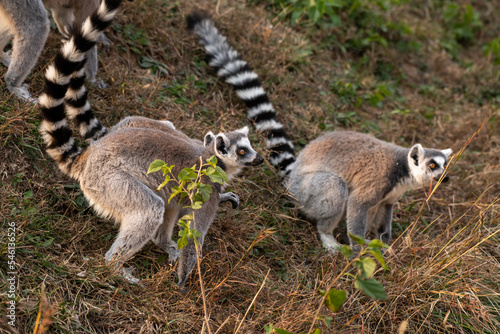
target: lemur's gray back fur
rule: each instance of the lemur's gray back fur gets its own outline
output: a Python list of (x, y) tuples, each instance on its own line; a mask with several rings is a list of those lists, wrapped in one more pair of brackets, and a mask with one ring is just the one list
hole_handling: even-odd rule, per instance
[[(8, 67), (5, 77), (6, 84), (9, 91), (19, 97), (25, 100), (31, 99), (26, 86), (22, 83), (36, 64), (44, 45), (50, 29), (48, 15), (46, 10), (40, 0), (27, 0), (23, 1), (13, 0), (5, 0), (0, 2), (0, 57), (4, 65)], [(14, 36), (11, 56), (3, 53), (4, 48)]]
[(194, 12), (187, 17), (188, 28), (193, 31), (199, 39), (199, 43), (205, 48), (208, 64), (215, 69), (217, 75), (233, 86), (237, 94), (245, 103), (248, 108), (247, 118), (255, 124), (256, 129), (267, 134), (266, 146), (270, 152), (270, 163), (279, 170), (283, 176), (290, 172), (289, 166), (295, 161), (293, 144), (288, 138), (282, 125), (276, 118), (276, 112), (261, 84), (258, 76), (218, 30), (208, 15), (200, 12)]

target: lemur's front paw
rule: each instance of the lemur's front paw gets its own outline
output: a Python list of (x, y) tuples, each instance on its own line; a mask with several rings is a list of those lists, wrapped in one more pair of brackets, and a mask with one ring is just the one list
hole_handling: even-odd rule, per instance
[(98, 88), (106, 88), (109, 86), (101, 79), (92, 79), (94, 80), (89, 80), (90, 84)]
[(38, 103), (38, 99), (32, 97), (28, 90), (28, 86), (27, 84), (23, 84), (20, 86), (15, 86), (7, 85), (8, 90), (21, 100), (26, 103), (31, 103), (29, 104), (35, 105)]
[(229, 192), (225, 192), (227, 193), (220, 194), (220, 203), (228, 201), (231, 202), (233, 210), (234, 209), (236, 209), (239, 205), (239, 197), (235, 193)]

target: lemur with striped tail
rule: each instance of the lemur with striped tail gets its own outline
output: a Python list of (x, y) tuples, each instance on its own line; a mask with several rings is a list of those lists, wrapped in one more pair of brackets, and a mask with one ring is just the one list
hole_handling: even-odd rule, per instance
[(237, 94), (248, 107), (247, 118), (255, 124), (257, 130), (268, 131), (266, 146), (270, 151), (270, 163), (278, 169), (284, 178), (283, 183), (299, 205), (302, 212), (310, 219), (316, 222), (321, 242), (333, 254), (339, 244), (333, 236), (333, 231), (342, 219), (346, 220), (347, 232), (364, 237), (370, 232), (383, 241), (388, 242), (391, 236), (392, 207), (407, 190), (422, 188), (440, 180), (445, 181), (449, 178), (445, 174), (447, 158), (452, 153), (451, 149), (442, 150), (424, 149), (419, 143), (407, 149), (382, 141), (366, 134), (347, 131), (336, 131), (325, 134), (310, 143), (295, 157), (292, 143), (288, 139), (281, 123), (276, 120), (276, 113), (257, 75), (220, 33), (210, 18), (204, 13), (194, 12), (187, 17), (188, 28), (199, 38), (199, 42), (205, 49), (208, 64), (215, 69), (217, 75), (233, 86)]
[[(179, 286), (184, 285), (196, 263), (196, 250), (193, 239), (179, 252), (172, 236), (174, 227), (179, 218), (191, 211), (184, 206), (188, 203), (169, 200), (174, 184), (169, 183), (159, 191), (155, 191), (165, 178), (159, 173), (146, 174), (149, 164), (158, 158), (176, 166), (172, 171), (176, 176), (183, 168), (191, 167), (215, 155), (219, 165), (230, 178), (235, 175), (245, 166), (254, 166), (263, 162), (263, 158), (253, 150), (247, 136), (247, 127), (235, 131), (214, 135), (211, 131), (206, 134), (203, 142), (192, 139), (174, 128), (173, 124), (167, 121), (158, 121), (142, 117), (128, 117), (107, 131), (92, 114), (83, 82), (84, 75), (85, 52), (95, 44), (100, 34), (112, 21), (121, 0), (104, 0), (96, 13), (87, 19), (82, 26), (74, 29), (47, 70), (45, 90), (39, 99), (42, 121), (40, 129), (48, 154), (57, 162), (61, 171), (78, 181), (82, 191), (92, 207), (101, 215), (115, 220), (120, 226), (118, 236), (105, 256), (107, 262), (112, 262), (113, 267), (121, 270), (130, 281), (139, 282), (121, 266), (150, 240), (168, 253), (171, 260), (179, 259), (177, 270)], [(227, 200), (233, 202), (237, 201), (237, 195), (223, 192), (223, 186), (208, 180), (203, 181), (212, 186), (212, 195), (196, 212), (196, 228), (201, 235), (198, 241), (201, 248), (208, 229), (214, 219), (220, 202)], [(81, 135), (92, 140), (86, 150), (82, 150), (77, 144), (65, 118), (75, 121)]]

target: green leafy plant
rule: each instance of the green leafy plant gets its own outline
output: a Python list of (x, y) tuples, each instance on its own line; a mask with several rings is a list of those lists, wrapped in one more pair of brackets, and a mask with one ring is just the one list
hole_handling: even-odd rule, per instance
[(482, 26), (482, 23), (477, 12), (475, 12), (472, 6), (468, 4), (461, 6), (455, 3), (450, 3), (444, 8), (443, 15), (443, 19), (453, 39), (460, 44), (465, 45), (473, 41), (475, 35)]
[[(290, 18), (292, 25), (301, 24), (307, 26), (314, 26), (323, 29), (337, 28), (343, 30), (347, 29), (350, 26), (356, 26), (356, 31), (354, 34), (343, 31), (343, 35), (348, 36), (347, 40), (336, 44), (344, 51), (352, 50), (358, 53), (362, 53), (375, 44), (387, 46), (388, 42), (387, 38), (395, 39), (399, 39), (410, 32), (410, 28), (401, 22), (392, 21), (388, 14), (392, 11), (392, 7), (401, 5), (406, 0), (273, 0), (274, 6), (281, 9), (280, 16)], [(335, 40), (340, 36), (335, 36)]]
[(166, 76), (169, 74), (167, 65), (147, 56), (141, 56), (140, 59), (140, 66), (143, 68), (149, 69), (152, 75), (153, 74), (157, 74)]
[(486, 44), (483, 48), (483, 53), (484, 51), (485, 56), (489, 56), (492, 58), (493, 64), (497, 66), (500, 65), (500, 45), (499, 38), (495, 38), (490, 42)]
[(390, 84), (380, 83), (376, 84), (371, 87), (366, 87), (359, 81), (347, 82), (338, 79), (338, 81), (330, 85), (330, 89), (339, 97), (343, 104), (349, 104), (354, 106), (357, 108), (361, 107), (365, 103), (369, 103), (372, 107), (383, 108), (383, 101), (387, 98), (393, 97), (395, 94), (395, 89)]
[(197, 259), (197, 266), (204, 307), (205, 321), (208, 328), (210, 328), (201, 272), (199, 257), (199, 244), (198, 239), (202, 236), (196, 229), (196, 210), (202, 208), (202, 205), (209, 200), (213, 190), (211, 185), (203, 182), (208, 177), (212, 183), (222, 184), (229, 181), (225, 172), (217, 164), (217, 159), (214, 155), (204, 162), (201, 156), (198, 169), (196, 163), (193, 167), (187, 168), (183, 168), (175, 178), (173, 171), (175, 165), (170, 165), (162, 160), (156, 160), (151, 163), (146, 174), (162, 171), (165, 180), (158, 186), (157, 191), (161, 190), (170, 182), (177, 184), (171, 188), (171, 193), (167, 203), (178, 197), (179, 206), (193, 210), (189, 213), (180, 218), (178, 224), (180, 228), (177, 244), (177, 248), (181, 249), (188, 244), (188, 239), (192, 239), (195, 244)]
[(143, 53), (144, 48), (150, 44), (147, 34), (144, 30), (131, 24), (123, 25), (116, 23), (113, 25), (113, 29), (119, 32), (126, 40), (129, 47), (131, 51), (139, 55)]
[(228, 181), (227, 175), (217, 164), (217, 158), (212, 156), (203, 163), (200, 156), (200, 166), (198, 169), (196, 163), (193, 167), (181, 169), (176, 178), (172, 171), (175, 165), (169, 165), (162, 160), (155, 160), (149, 166), (147, 174), (153, 173), (161, 170), (166, 179), (157, 188), (158, 191), (162, 189), (171, 181), (178, 185), (172, 187), (172, 191), (168, 200), (169, 204), (175, 197), (179, 196), (179, 205), (183, 207), (193, 209), (192, 214), (188, 214), (179, 219), (179, 225), (181, 229), (179, 232), (178, 249), (182, 248), (188, 243), (188, 239), (193, 239), (198, 248), (197, 238), (201, 235), (195, 228), (195, 210), (202, 208), (202, 205), (209, 200), (213, 190), (211, 185), (203, 183), (203, 176), (207, 176), (211, 182), (221, 184)]
[(186, 95), (186, 91), (188, 87), (188, 84), (185, 84), (177, 82), (173, 82), (166, 85), (164, 85), (164, 89), (169, 96), (173, 96), (172, 101), (173, 102), (184, 106), (192, 103), (192, 100), (187, 96)]

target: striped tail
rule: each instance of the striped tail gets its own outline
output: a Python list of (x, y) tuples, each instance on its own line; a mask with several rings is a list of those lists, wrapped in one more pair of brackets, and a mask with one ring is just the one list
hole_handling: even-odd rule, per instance
[(122, 0), (104, 0), (97, 11), (93, 15), (86, 19), (82, 26), (75, 28), (68, 40), (64, 42), (53, 62), (48, 68), (45, 75), (45, 88), (38, 101), (42, 120), (40, 129), (46, 148), (47, 153), (58, 162), (59, 168), (65, 173), (74, 177), (72, 170), (72, 164), (83, 151), (76, 144), (66, 120), (66, 113), (68, 114), (68, 118), (75, 121), (81, 134), (86, 138), (102, 135), (106, 131), (93, 115), (87, 102), (87, 93), (84, 85), (84, 75), (85, 53), (96, 44), (98, 38), (104, 29), (109, 26), (113, 19)]
[(227, 41), (214, 25), (211, 19), (205, 13), (193, 12), (187, 18), (188, 28), (193, 31), (199, 39), (199, 43), (205, 48), (208, 64), (215, 69), (217, 75), (233, 86), (237, 94), (245, 103), (248, 108), (247, 118), (255, 124), (256, 129), (267, 134), (266, 146), (270, 152), (270, 163), (279, 170), (282, 176), (286, 176), (291, 171), (292, 165), (295, 161), (294, 146), (287, 136), (282, 124), (276, 120), (276, 113), (266, 93), (263, 88), (258, 76)]

